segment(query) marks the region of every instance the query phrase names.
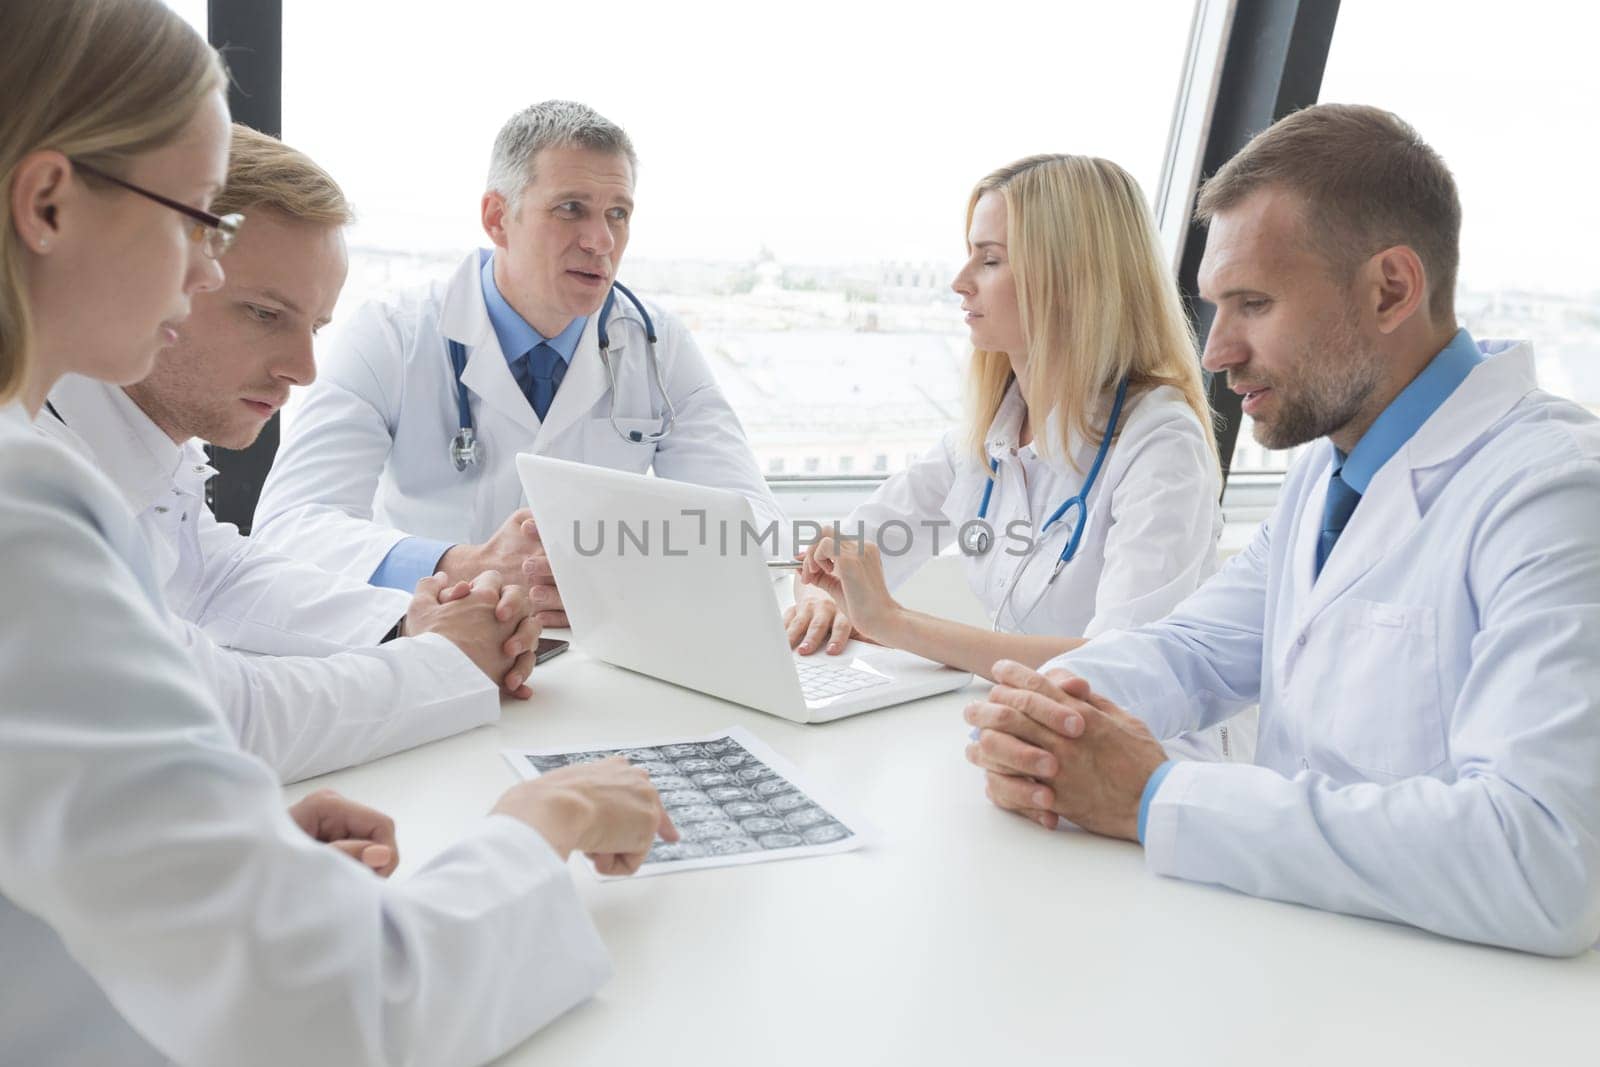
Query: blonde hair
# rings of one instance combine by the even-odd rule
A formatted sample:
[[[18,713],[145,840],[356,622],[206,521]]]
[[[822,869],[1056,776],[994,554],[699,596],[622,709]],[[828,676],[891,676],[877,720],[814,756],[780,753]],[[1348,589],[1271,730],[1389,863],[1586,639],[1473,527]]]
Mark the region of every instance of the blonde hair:
[[[322,225],[343,226],[355,220],[353,212],[340,186],[328,173],[305,154],[268,135],[236,122],[232,128],[227,183],[210,208],[218,215],[264,209],[280,213],[296,221]]]
[[[10,194],[18,164],[32,152],[49,149],[116,174],[138,155],[171,142],[193,118],[206,96],[226,86],[226,76],[218,55],[188,24],[158,0],[53,0],[0,4],[0,180],[6,211],[5,225],[0,227],[0,404],[10,400],[22,389],[29,363],[32,330],[23,271],[23,250],[10,214]]]
[[[967,210],[968,232],[978,200],[988,192],[1003,196],[1007,211],[1007,245],[1027,351],[1026,380],[1018,383],[1031,412],[1056,414],[1060,439],[1050,442],[1037,424],[1034,434],[1045,454],[1060,454],[1076,467],[1070,444],[1075,436],[1098,445],[1105,434],[1101,397],[1127,377],[1130,397],[1165,384],[1178,389],[1189,402],[1216,456],[1213,418],[1202,381],[1195,340],[1140,187],[1122,167],[1103,159],[1068,155],[1035,155],[994,171],[975,186]],[[973,409],[968,444],[985,466],[984,439],[1013,378],[1011,362],[1004,352],[975,350],[968,379]]]

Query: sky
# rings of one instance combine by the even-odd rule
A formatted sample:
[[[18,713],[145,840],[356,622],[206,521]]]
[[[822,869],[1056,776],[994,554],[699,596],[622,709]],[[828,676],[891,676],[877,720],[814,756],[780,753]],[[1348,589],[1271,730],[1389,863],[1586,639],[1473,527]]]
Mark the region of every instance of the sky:
[[[640,160],[631,254],[659,258],[751,259],[764,245],[788,263],[956,260],[961,257],[966,196],[981,175],[1022,155],[1045,151],[1087,152],[1117,159],[1150,188],[1158,176],[1192,13],[1191,0],[973,4],[840,2],[824,0],[804,5],[613,3],[559,13],[555,5],[465,0],[451,3],[288,0],[285,5],[285,136],[339,175],[368,223],[356,240],[437,242],[453,248],[479,238],[478,205],[493,136],[509,114],[541,99],[583,100],[631,132]]]
[[[764,246],[791,263],[951,262],[959,256],[963,207],[974,180],[1010,159],[1037,151],[1088,152],[1123,162],[1152,194],[1158,178],[1193,9],[1192,0],[997,0],[983,5],[822,0],[802,6],[696,1],[672,5],[626,1],[568,9],[514,0],[285,0],[285,139],[312,154],[343,182],[362,217],[352,239],[383,247],[452,250],[480,241],[477,207],[494,132],[520,106],[553,96],[584,100],[629,130],[641,158],[631,256],[749,260]],[[1568,1],[1342,0],[1322,98],[1380,104],[1410,120],[1453,166],[1465,206],[1461,281],[1475,287],[1600,292],[1600,199],[1594,192],[1600,157],[1593,107],[1600,98],[1600,66],[1591,62],[1600,9]],[[175,0],[180,12],[202,19],[205,0]]]
[[[1600,8],[1567,0],[1518,0],[1514,3],[1455,0],[1448,4],[1421,0],[1342,0],[1322,89],[1321,99],[1381,105],[1409,121],[1452,167],[1463,204],[1461,283],[1479,289],[1514,288],[1600,294],[1600,141],[1595,107],[1600,101],[1600,65],[1594,64],[1593,45],[1600,28]]]

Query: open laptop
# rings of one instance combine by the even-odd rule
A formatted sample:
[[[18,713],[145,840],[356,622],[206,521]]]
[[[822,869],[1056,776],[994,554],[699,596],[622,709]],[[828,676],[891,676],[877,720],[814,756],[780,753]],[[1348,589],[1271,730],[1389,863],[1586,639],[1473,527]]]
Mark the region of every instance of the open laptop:
[[[798,722],[822,722],[959,688],[972,676],[912,655],[852,641],[841,655],[796,656],[789,648],[774,577],[766,562],[776,548],[775,534],[757,526],[749,502],[739,493],[523,453],[517,457],[519,475],[550,560],[576,642],[591,655],[606,662]]]

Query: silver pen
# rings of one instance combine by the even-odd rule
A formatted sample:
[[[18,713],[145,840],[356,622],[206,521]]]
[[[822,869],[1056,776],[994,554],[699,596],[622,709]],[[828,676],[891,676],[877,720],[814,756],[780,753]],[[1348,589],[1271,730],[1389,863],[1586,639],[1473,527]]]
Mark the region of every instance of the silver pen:
[[[802,561],[796,560],[769,560],[765,562],[769,569],[781,570],[788,569],[799,569],[802,565]]]

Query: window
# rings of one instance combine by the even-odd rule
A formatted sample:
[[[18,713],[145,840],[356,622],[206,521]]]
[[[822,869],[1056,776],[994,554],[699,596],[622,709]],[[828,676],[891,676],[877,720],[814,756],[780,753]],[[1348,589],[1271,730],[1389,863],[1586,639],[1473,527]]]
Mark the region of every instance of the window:
[[[330,4],[284,0],[284,137],[328,168],[344,185],[361,217],[351,234],[351,271],[336,320],[372,295],[446,276],[468,249],[484,243],[477,210],[493,136],[514,109],[552,96],[583,100],[628,129],[640,156],[637,215],[621,278],[686,321],[743,422],[764,470],[783,454],[824,452],[869,426],[867,447],[894,458],[921,455],[958,418],[967,335],[948,285],[964,252],[961,228],[969,188],[988,170],[1035,151],[1102,154],[1127,166],[1154,196],[1193,14],[1193,0],[1140,0],[1094,5],[1002,0],[980,7],[869,5],[824,0],[803,10],[709,1],[695,9],[620,0],[574,23],[545,6],[502,0]],[[560,40],[599,32],[603,56]]]
[[[880,453],[874,457],[873,470],[876,473],[888,472],[889,458],[887,454]]]
[[[1594,271],[1595,241],[1600,232],[1600,202],[1592,194],[1593,177],[1600,169],[1600,145],[1590,133],[1594,100],[1600,99],[1600,69],[1593,64],[1591,43],[1600,27],[1600,16],[1585,6],[1554,0],[1529,0],[1510,11],[1503,4],[1454,4],[1447,14],[1432,5],[1391,4],[1378,0],[1343,0],[1320,94],[1322,100],[1379,105],[1407,120],[1441,154],[1456,176],[1464,217],[1456,303],[1458,320],[1478,338],[1513,338],[1533,341],[1541,386],[1600,412],[1600,279]],[[1286,453],[1267,453],[1248,436],[1248,422],[1241,430],[1233,471],[1284,470]]]
[[[166,5],[187,21],[199,32],[203,35],[207,34],[208,21],[208,0],[166,0]]]
[[[820,457],[816,456],[807,456],[804,461],[804,469],[807,474],[813,474],[820,471],[821,463]]]
[[[844,455],[839,458],[837,470],[839,474],[848,474],[852,473],[854,465],[854,457],[850,455]]]

